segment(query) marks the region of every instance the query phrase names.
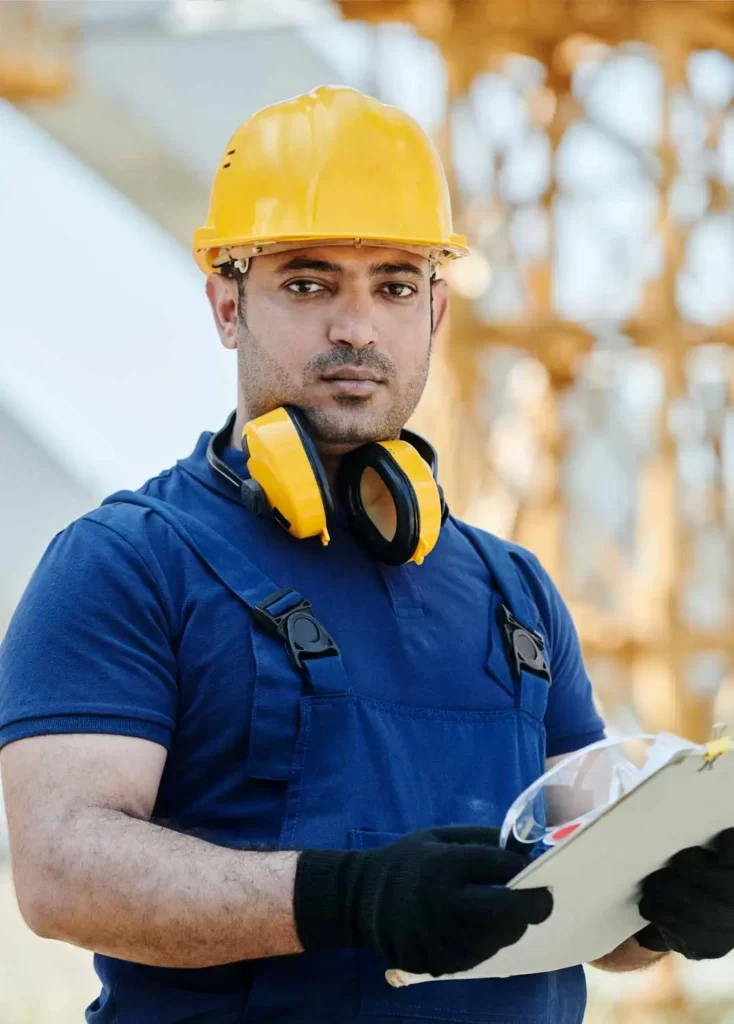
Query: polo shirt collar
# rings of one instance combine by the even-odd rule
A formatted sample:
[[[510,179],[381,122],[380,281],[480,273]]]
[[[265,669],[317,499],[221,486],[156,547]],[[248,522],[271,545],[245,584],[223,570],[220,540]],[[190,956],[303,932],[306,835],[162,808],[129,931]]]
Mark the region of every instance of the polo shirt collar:
[[[188,457],[178,460],[177,467],[197,480],[209,489],[225,497],[239,505],[240,500],[239,494],[232,485],[221,479],[211,468],[207,459],[207,451],[213,432],[205,431],[200,436],[193,451]],[[223,461],[242,478],[249,478],[249,473],[243,451],[227,447],[219,454]]]

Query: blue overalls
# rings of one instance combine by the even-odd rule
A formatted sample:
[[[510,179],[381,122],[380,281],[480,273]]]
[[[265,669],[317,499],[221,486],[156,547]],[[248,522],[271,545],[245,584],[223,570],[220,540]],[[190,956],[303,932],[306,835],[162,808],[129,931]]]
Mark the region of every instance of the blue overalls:
[[[194,517],[166,503],[139,493],[119,492],[104,503],[126,502],[143,506],[160,515],[201,560],[252,613],[256,675],[248,760],[249,777],[287,784],[286,810],[273,848],[372,848],[416,829],[449,824],[500,825],[511,801],[544,770],[545,746],[543,719],[549,685],[548,679],[510,663],[513,654],[496,635],[492,644],[495,673],[515,695],[514,709],[503,711],[452,710],[452,692],[442,695],[439,707],[421,708],[362,697],[351,688],[337,644],[318,623],[319,608],[310,609],[307,597],[286,588],[287,580],[271,581],[239,550]],[[471,1024],[580,1024],[585,1010],[585,982],[582,968],[516,978],[427,983],[394,990],[384,979],[388,965],[369,949],[276,957],[258,961],[249,997],[232,1024],[260,1021],[316,1022],[327,1021],[442,1021]],[[511,615],[528,630],[540,631],[539,614],[502,542],[456,523],[482,556]],[[483,792],[485,799],[467,801],[466,793]],[[495,635],[502,627],[494,620],[486,625]],[[185,1019],[221,1020],[213,1015]]]

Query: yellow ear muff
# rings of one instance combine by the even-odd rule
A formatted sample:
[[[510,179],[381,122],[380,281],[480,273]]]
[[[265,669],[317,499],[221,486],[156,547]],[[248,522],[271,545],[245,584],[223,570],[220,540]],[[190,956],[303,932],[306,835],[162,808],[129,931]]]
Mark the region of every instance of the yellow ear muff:
[[[403,440],[369,443],[344,456],[339,472],[338,485],[340,497],[346,508],[352,531],[377,560],[394,565],[413,561],[419,565],[436,544],[442,524],[442,501],[432,470],[413,445]]]
[[[301,413],[293,407],[282,407],[246,423],[243,433],[244,446],[248,456],[247,464],[252,480],[256,481],[263,493],[272,514],[288,532],[298,539],[319,536],[325,546],[330,540],[326,522],[327,515],[333,511],[333,499],[328,480]]]
[[[343,457],[336,484],[352,532],[373,558],[388,564],[421,563],[436,544],[442,526],[449,513],[437,480],[437,455],[429,441],[404,428],[398,441],[370,442]],[[250,476],[242,479],[221,457],[236,421],[236,411],[231,414],[224,427],[209,439],[206,458],[214,474],[236,489],[244,506],[255,515],[270,515],[297,539],[320,536],[323,544],[329,544],[327,517],[335,513],[333,493],[303,412],[294,407],[284,406],[247,423],[243,431],[242,444]]]

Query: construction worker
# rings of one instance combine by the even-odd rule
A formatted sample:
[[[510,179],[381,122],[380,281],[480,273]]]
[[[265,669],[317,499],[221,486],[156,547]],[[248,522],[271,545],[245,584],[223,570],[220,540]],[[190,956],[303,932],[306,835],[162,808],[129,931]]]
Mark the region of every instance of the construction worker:
[[[208,224],[196,232],[194,247],[221,342],[238,356],[238,407],[219,433],[203,433],[191,455],[135,491],[119,492],[54,538],[15,613],[0,662],[0,744],[17,895],[25,919],[36,933],[92,949],[103,990],[87,1010],[86,1021],[127,1024],[355,1021],[581,1022],[586,990],[582,967],[548,974],[392,988],[384,977],[389,967],[437,976],[469,968],[515,941],[553,912],[550,892],[504,888],[527,859],[497,846],[497,830],[510,803],[552,760],[603,736],[569,612],[534,555],[452,518],[438,486],[435,453],[428,442],[403,429],[424,388],[433,339],[445,316],[448,294],[436,268],[468,251],[452,226],[446,182],[433,145],[411,118],[349,88],[324,88],[258,112],[236,131],[216,172]],[[715,851],[686,851],[692,860],[654,876],[642,906],[653,925],[605,959],[604,966],[623,970],[649,963],[671,947],[693,956],[719,955],[734,945],[734,844],[726,834]]]

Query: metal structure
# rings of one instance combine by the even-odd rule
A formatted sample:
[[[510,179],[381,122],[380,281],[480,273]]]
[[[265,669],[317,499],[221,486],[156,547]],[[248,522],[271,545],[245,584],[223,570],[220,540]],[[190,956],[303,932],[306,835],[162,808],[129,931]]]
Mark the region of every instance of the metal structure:
[[[442,452],[453,503],[471,518],[516,538],[538,552],[569,599],[607,716],[628,729],[633,719],[650,728],[668,728],[702,740],[710,731],[714,699],[732,667],[734,582],[730,565],[734,515],[734,411],[731,404],[734,313],[727,276],[734,268],[731,209],[734,71],[734,3],[591,0],[459,0],[340,0],[345,17],[408,22],[440,47],[447,66],[449,101],[444,137],[460,229],[468,233],[478,255],[451,274],[458,298],[429,415],[444,424]],[[709,269],[716,251],[721,260],[714,283]],[[460,403],[446,402],[446,379]]]
[[[0,97],[16,102],[39,99],[48,100],[61,99],[68,95],[76,80],[76,63],[75,56],[79,30],[79,5],[68,0],[52,3],[44,3],[37,0],[0,0]]]

